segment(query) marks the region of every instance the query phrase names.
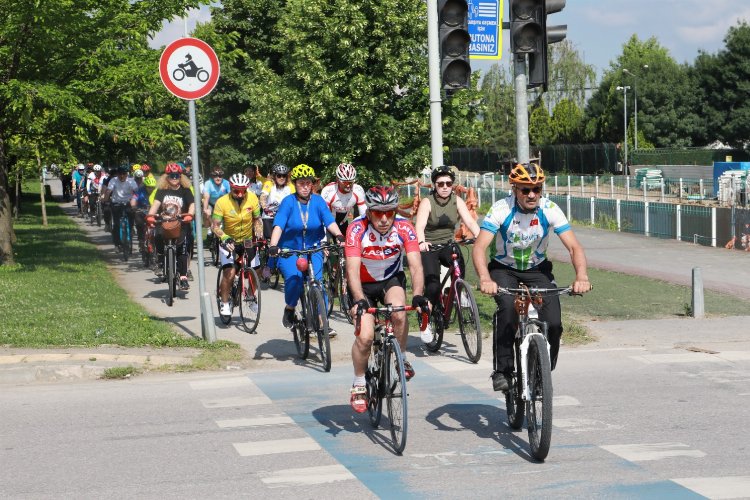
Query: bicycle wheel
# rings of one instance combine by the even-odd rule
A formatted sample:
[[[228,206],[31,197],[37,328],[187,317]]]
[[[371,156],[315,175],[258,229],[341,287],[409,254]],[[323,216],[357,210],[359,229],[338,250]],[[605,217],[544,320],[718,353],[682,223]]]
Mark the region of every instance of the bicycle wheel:
[[[101,226],[102,220],[102,210],[101,203],[97,199],[96,206],[96,215],[95,213],[96,218],[96,222],[97,226]]]
[[[127,216],[123,213],[121,217],[120,228],[120,240],[122,256],[124,261],[127,261],[132,250],[131,243],[129,225],[127,218]]]
[[[516,369],[511,379],[509,390],[505,395],[506,407],[506,412],[509,426],[516,431],[521,428],[523,423],[525,406],[521,396],[522,392],[521,385],[522,375],[520,359],[520,351],[517,339],[513,345],[513,349]],[[493,337],[497,334],[497,321],[498,311],[493,316]],[[493,347],[495,344],[494,337],[493,339]]]
[[[165,255],[166,263],[166,271],[168,290],[167,301],[167,305],[171,307],[173,304],[176,293],[175,259],[174,248],[168,247]]]
[[[334,263],[332,261],[332,254],[329,255],[324,264],[325,287],[328,297],[327,315],[332,314],[334,303],[334,299],[337,295],[336,280],[336,271]]]
[[[260,281],[257,274],[253,268],[246,268],[241,278],[242,284],[241,299],[239,302],[239,312],[242,323],[247,333],[252,333],[256,330],[259,320],[261,308],[261,300]]]
[[[322,289],[316,285],[312,285],[310,289],[309,301],[310,317],[312,319],[313,331],[317,336],[321,360],[323,364],[324,371],[329,372],[331,369],[331,356],[329,332],[328,318]]]
[[[385,395],[387,403],[391,434],[395,453],[400,455],[405,448],[407,435],[407,396],[406,381],[401,350],[395,338],[389,338],[387,342],[386,355],[386,386]]]
[[[220,285],[224,269],[220,268],[217,274],[216,291],[216,297],[217,309],[219,312],[219,316],[221,323],[228,326],[231,321],[231,315],[222,315],[220,311],[221,311],[221,302]],[[230,304],[232,299],[231,296],[232,294],[230,290]]]
[[[295,320],[293,328],[293,336],[298,355],[302,359],[306,359],[309,354],[310,339],[309,335],[309,331],[307,327],[307,319]],[[306,314],[307,305],[306,302],[305,295],[304,292],[300,298],[302,310]]]
[[[281,274],[280,269],[276,266],[271,269],[271,276],[269,282],[270,287],[274,289],[277,289],[280,280]]]
[[[547,457],[550,446],[552,426],[552,403],[553,393],[550,362],[546,342],[542,335],[532,335],[529,342],[528,359],[528,371],[529,399],[526,403],[527,409],[527,423],[529,442],[532,456],[538,460],[543,461]],[[535,325],[528,325],[527,331],[539,332],[539,328]]]
[[[442,344],[444,332],[444,323],[442,306],[439,304],[434,306],[430,315],[430,326],[432,331],[433,339],[432,341],[425,343],[427,349],[432,352],[437,352],[440,348]]]
[[[456,283],[456,295],[454,299],[455,310],[457,311],[458,324],[462,340],[467,356],[472,363],[478,363],[481,357],[482,351],[482,337],[478,307],[472,291],[465,281],[459,279]]]
[[[367,370],[365,375],[366,381],[368,404],[368,411],[371,423],[373,427],[377,428],[380,422],[382,414],[382,410],[383,390],[385,386],[383,378],[386,372],[382,368],[382,346],[377,339],[373,344],[368,362]]]

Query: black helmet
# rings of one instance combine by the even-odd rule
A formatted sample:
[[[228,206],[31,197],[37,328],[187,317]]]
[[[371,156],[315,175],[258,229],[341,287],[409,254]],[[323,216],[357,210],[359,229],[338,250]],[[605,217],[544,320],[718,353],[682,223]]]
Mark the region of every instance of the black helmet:
[[[456,176],[455,171],[455,167],[443,165],[437,167],[432,171],[431,176],[431,180],[433,184],[438,177],[447,175],[450,176],[452,181],[455,181]]]

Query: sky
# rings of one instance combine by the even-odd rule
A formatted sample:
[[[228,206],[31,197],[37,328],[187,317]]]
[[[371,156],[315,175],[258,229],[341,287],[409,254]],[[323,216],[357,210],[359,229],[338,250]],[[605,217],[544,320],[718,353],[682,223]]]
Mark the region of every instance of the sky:
[[[750,0],[568,0],[564,11],[548,16],[549,25],[568,24],[568,39],[572,41],[586,63],[593,65],[600,76],[621,53],[623,46],[634,33],[642,40],[655,36],[678,63],[693,62],[700,50],[714,54],[724,47],[723,41],[728,29],[740,20],[750,20]],[[164,29],[155,36],[152,46],[160,47],[183,35],[185,25],[181,19],[165,24]],[[192,31],[197,21],[204,22],[210,19],[209,8],[205,6],[199,10],[191,11],[188,20],[188,32]],[[473,60],[472,69],[486,71],[495,61]],[[501,64],[507,65],[509,56],[508,34],[505,30],[503,48],[504,54]],[[509,0],[505,0],[503,19],[507,20]]]

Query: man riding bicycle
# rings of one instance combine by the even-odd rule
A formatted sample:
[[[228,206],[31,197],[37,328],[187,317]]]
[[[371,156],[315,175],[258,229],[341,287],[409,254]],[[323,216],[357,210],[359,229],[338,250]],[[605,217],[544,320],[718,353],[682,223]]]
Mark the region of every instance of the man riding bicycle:
[[[223,275],[220,284],[220,295],[221,299],[220,314],[226,316],[232,314],[232,308],[229,302],[230,289],[236,273],[234,264],[233,251],[239,258],[245,251],[242,242],[262,233],[262,223],[260,217],[260,207],[258,197],[253,193],[247,191],[251,183],[249,178],[243,174],[237,173],[230,177],[229,182],[231,191],[217,200],[212,214],[212,228],[215,236],[221,239],[222,243],[219,250],[220,254],[220,263]],[[253,249],[250,255],[245,256],[247,263],[254,258],[255,250]],[[258,307],[253,302],[250,307]]]
[[[135,196],[139,187],[133,178],[128,177],[128,170],[126,166],[122,166],[117,169],[115,178],[108,183],[102,199],[104,203],[111,200],[112,204],[112,223],[111,232],[114,245],[119,248],[121,244],[120,231],[120,220],[122,216],[127,216],[131,229],[134,225],[134,209],[136,205]]]
[[[345,251],[348,291],[353,307],[351,311],[353,318],[361,311],[380,303],[404,307],[406,300],[406,278],[403,268],[403,257],[406,256],[411,277],[413,295],[412,304],[422,312],[429,312],[429,303],[423,295],[424,285],[421,258],[415,229],[408,220],[396,214],[399,201],[398,193],[391,187],[375,186],[365,193],[366,214],[354,220],[347,230]],[[352,349],[354,376],[351,390],[350,403],[355,412],[361,413],[367,410],[367,403],[365,373],[374,337],[374,316],[361,314],[359,335],[355,339]],[[416,374],[413,367],[406,359],[406,344],[408,333],[408,323],[405,311],[393,313],[392,318],[395,335],[404,354],[404,375],[408,381]]]
[[[366,211],[365,196],[364,190],[360,185],[355,183],[357,175],[356,169],[353,165],[346,163],[341,163],[336,170],[337,181],[329,183],[322,189],[321,194],[326,203],[333,214],[342,233],[346,233],[348,222],[348,216],[354,207],[357,206],[359,216],[364,216]]]
[[[481,291],[490,295],[497,295],[498,286],[505,288],[517,288],[521,282],[530,287],[552,288],[557,286],[552,271],[552,263],[545,257],[551,231],[555,233],[569,252],[576,276],[572,288],[573,293],[585,293],[591,290],[584,250],[578,241],[565,215],[558,205],[542,195],[545,177],[543,170],[535,163],[515,165],[509,176],[512,191],[510,196],[493,204],[483,222],[472,253],[473,260],[480,282]],[[508,392],[514,365],[512,345],[514,341],[516,316],[511,295],[495,296],[498,307],[497,325],[494,334],[494,370],[492,376],[494,390]],[[559,296],[546,296],[539,311],[539,319],[547,323],[550,348],[551,369],[555,368],[563,329]],[[497,234],[495,258],[487,265],[487,248]]]

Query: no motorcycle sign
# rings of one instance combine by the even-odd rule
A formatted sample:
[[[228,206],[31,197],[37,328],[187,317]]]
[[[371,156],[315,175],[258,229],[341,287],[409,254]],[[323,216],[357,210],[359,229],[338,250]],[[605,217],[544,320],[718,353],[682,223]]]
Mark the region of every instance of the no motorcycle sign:
[[[203,41],[195,38],[181,38],[168,45],[163,52],[160,59],[160,76],[163,83],[168,90],[177,97],[187,100],[195,100],[204,97],[210,93],[216,85],[220,74],[219,60],[211,47]]]

